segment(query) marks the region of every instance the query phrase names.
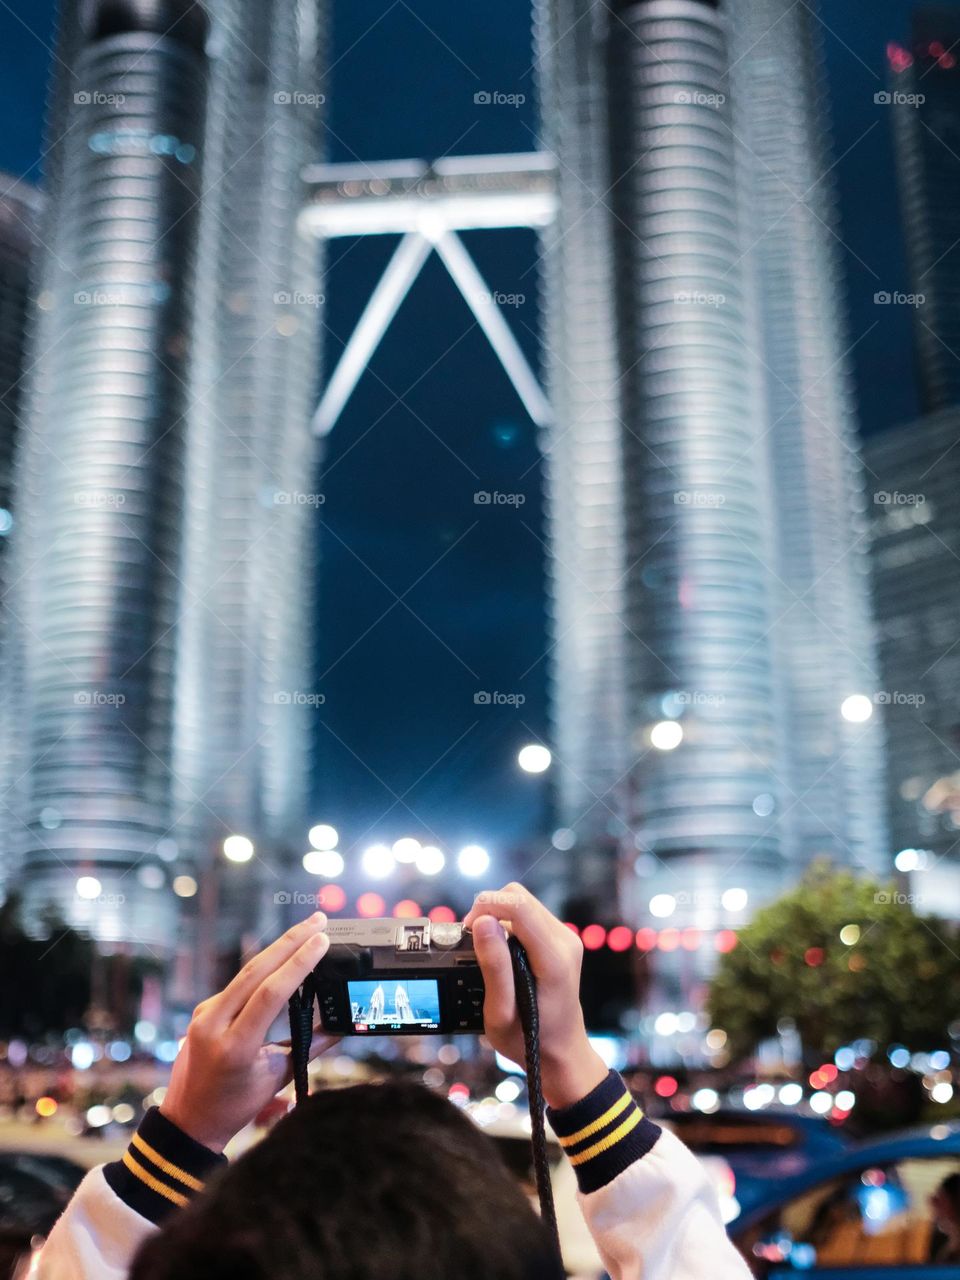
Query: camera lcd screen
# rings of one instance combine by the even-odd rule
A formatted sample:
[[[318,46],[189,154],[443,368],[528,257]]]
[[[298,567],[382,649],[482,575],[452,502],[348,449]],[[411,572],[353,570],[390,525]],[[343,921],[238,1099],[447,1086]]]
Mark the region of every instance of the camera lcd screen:
[[[439,985],[436,979],[400,979],[348,981],[347,986],[354,1031],[360,1034],[404,1030],[418,1027],[428,1030],[438,1030],[440,1024]]]

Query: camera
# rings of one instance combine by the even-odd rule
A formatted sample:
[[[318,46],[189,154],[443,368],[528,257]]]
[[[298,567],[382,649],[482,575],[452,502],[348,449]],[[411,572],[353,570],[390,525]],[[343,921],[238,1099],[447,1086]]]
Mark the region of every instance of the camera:
[[[484,985],[469,931],[460,923],[433,922],[426,918],[407,919],[329,920],[326,932],[330,940],[329,950],[313,972],[322,1025],[326,1031],[342,1035],[466,1034],[483,1031]]]

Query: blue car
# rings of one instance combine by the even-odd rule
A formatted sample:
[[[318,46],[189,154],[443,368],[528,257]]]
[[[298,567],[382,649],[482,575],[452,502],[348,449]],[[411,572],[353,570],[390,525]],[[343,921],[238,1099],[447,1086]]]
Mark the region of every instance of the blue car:
[[[960,1278],[960,1124],[939,1124],[852,1146],[821,1158],[801,1172],[770,1184],[766,1196],[741,1212],[727,1229],[758,1280],[797,1280],[801,1276],[816,1280],[943,1280]]]

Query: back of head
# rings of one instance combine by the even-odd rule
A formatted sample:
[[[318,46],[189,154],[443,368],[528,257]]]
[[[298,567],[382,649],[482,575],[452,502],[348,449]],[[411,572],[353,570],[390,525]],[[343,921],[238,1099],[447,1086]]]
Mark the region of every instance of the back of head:
[[[500,1160],[493,1144],[447,1101],[418,1086],[392,1083],[317,1093],[280,1122],[266,1138],[213,1180],[205,1191],[144,1245],[133,1264],[129,1280],[437,1280],[555,1280],[563,1274],[540,1220]]]

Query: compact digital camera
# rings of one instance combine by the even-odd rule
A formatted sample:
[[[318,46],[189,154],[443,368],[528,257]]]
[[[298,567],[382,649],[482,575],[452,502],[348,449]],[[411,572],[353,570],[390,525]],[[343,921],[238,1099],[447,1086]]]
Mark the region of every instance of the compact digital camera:
[[[425,919],[329,920],[326,931],[330,939],[330,948],[313,973],[323,1029],[342,1035],[381,1035],[477,1033],[483,1030],[484,985],[469,932],[459,923],[435,923]]]

